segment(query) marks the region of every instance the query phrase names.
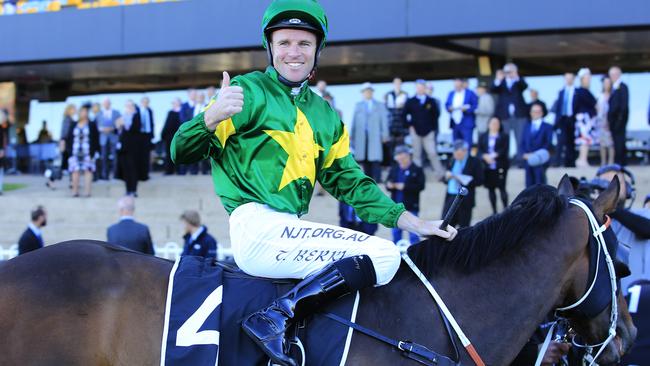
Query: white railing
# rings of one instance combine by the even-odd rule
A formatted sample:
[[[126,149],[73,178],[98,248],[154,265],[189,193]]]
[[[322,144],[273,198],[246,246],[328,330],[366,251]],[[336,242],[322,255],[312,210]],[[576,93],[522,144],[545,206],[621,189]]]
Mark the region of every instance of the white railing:
[[[162,258],[172,260],[176,260],[181,254],[183,250],[183,247],[174,242],[167,242],[166,244],[158,246],[154,245],[154,251],[156,256]]]
[[[181,254],[183,250],[183,246],[175,242],[167,242],[166,244],[159,246],[154,246],[154,250],[157,257],[168,259],[171,260],[176,260]],[[228,260],[232,260],[233,254],[231,248],[222,247],[219,243],[217,246],[217,260],[220,261]]]
[[[176,260],[181,254],[183,250],[183,246],[173,242],[168,242],[163,245],[154,245],[154,249],[156,256],[171,260]],[[10,260],[18,255],[18,244],[13,244],[7,250],[0,246],[0,261]],[[231,248],[226,248],[218,245],[217,258],[219,261],[232,260],[232,252]]]
[[[18,246],[17,244],[12,244],[8,249],[4,249],[1,245],[0,248],[0,261],[8,260],[17,256],[18,254]]]

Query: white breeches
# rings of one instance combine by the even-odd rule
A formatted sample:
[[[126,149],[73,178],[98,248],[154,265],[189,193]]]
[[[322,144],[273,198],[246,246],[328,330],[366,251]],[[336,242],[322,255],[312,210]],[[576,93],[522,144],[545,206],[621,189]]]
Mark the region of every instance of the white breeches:
[[[250,275],[271,278],[290,278],[301,279],[323,268],[328,264],[341,259],[357,255],[366,255],[371,258],[376,274],[378,286],[387,284],[397,272],[401,259],[399,250],[391,241],[352,230],[332,225],[311,222],[299,219],[297,215],[275,211],[266,205],[255,203],[247,203],[235,209],[230,216],[230,237],[235,262],[244,272]]]

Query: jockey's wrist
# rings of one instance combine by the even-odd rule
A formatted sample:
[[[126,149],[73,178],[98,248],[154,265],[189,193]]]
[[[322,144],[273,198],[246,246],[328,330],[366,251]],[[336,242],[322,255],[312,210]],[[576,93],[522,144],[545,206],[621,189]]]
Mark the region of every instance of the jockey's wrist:
[[[397,227],[400,229],[412,232],[416,232],[420,225],[422,220],[408,211],[404,211],[398,219],[397,223]]]
[[[457,233],[457,230],[449,225],[443,230],[438,227],[442,224],[442,220],[432,221],[427,221],[420,218],[407,211],[405,211],[399,218],[397,224],[398,228],[414,233],[421,236],[437,236],[449,240],[453,240]]]
[[[204,124],[206,128],[209,132],[213,132],[217,129],[216,128],[221,121],[217,121],[217,116],[211,113],[206,113],[209,111],[205,111],[203,116],[204,122]]]

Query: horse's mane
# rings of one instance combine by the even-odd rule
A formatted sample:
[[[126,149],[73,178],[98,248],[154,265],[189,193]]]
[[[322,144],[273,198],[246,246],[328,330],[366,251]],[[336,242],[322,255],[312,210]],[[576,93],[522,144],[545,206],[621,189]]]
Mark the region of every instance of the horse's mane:
[[[485,266],[510,251],[514,251],[537,237],[552,228],[568,205],[566,197],[559,195],[556,188],[546,185],[535,185],[521,192],[508,208],[501,213],[494,215],[483,220],[472,227],[460,229],[458,235],[452,242],[448,242],[438,237],[432,237],[410,247],[408,251],[409,255],[423,272],[430,275],[444,268],[449,268],[467,273],[472,272]]]

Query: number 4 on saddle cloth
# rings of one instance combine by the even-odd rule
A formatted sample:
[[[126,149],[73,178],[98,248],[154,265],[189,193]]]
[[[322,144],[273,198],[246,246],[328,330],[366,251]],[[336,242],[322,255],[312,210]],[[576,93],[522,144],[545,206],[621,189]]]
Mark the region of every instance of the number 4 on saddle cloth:
[[[241,329],[241,322],[244,317],[260,309],[293,287],[298,280],[274,280],[249,276],[239,270],[203,257],[185,256],[177,261],[170,273],[161,352],[161,366],[215,366],[247,366],[268,365],[269,359]],[[302,364],[312,366],[327,366],[344,364],[353,330],[318,314],[303,320],[294,330],[294,343],[290,350],[296,360],[303,360]],[[346,296],[326,306],[323,310],[354,322],[359,301],[359,293]]]

